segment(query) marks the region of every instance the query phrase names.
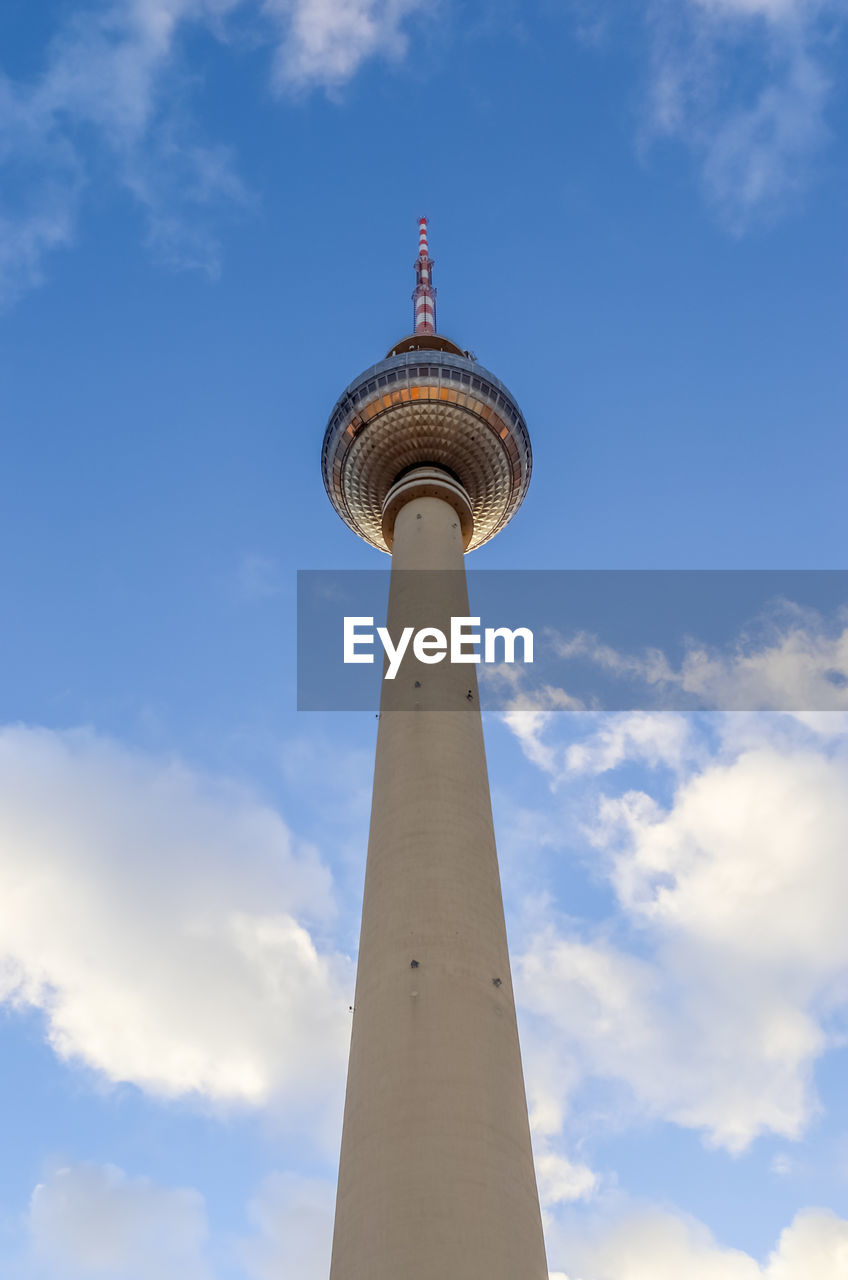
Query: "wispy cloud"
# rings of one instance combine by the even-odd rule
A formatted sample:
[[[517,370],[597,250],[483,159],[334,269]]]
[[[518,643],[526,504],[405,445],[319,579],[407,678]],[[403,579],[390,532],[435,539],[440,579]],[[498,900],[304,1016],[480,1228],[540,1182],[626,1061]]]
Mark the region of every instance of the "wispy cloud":
[[[148,243],[156,255],[170,265],[216,273],[219,248],[207,214],[246,202],[247,196],[226,149],[201,143],[189,119],[182,117],[178,64],[178,36],[183,26],[235,7],[239,0],[221,0],[213,6],[198,0],[136,0],[128,4],[102,0],[78,10],[53,36],[40,75],[24,83],[0,77],[0,165],[3,171],[5,248],[0,261],[0,303],[8,304],[42,279],[47,252],[73,242],[83,195],[98,167],[111,173],[115,181],[133,194],[146,215]]]
[[[278,89],[304,86],[317,83],[329,88],[336,87],[348,80],[365,60],[377,54],[383,54],[395,59],[403,56],[408,45],[402,23],[413,13],[424,8],[424,0],[264,0],[263,8],[278,26],[278,40],[275,64],[275,83]]]
[[[829,138],[827,114],[835,76],[833,31],[846,17],[845,0],[682,0],[651,0],[647,12],[652,39],[652,59],[646,139],[673,138],[689,146],[697,158],[703,190],[730,231],[741,233],[757,220],[770,219],[787,208],[810,181],[814,160]]]
[[[709,645],[688,637],[682,660],[675,666],[659,647],[632,654],[602,643],[588,633],[555,638],[553,646],[561,659],[581,658],[616,677],[633,680],[647,691],[658,690],[668,706],[686,708],[686,697],[692,697],[692,706],[721,710],[816,710],[834,712],[848,710],[848,629],[844,625],[844,611],[828,625],[818,613],[785,603],[780,613],[763,619],[756,632],[743,632],[724,645]]]
[[[220,256],[217,229],[222,213],[241,209],[251,201],[228,148],[202,137],[189,108],[188,68],[184,64],[184,38],[199,26],[225,42],[233,35],[270,47],[273,66],[269,73],[278,91],[319,86],[334,90],[354,75],[364,60],[377,54],[400,57],[405,49],[403,23],[423,0],[88,0],[54,32],[41,73],[25,82],[0,74],[0,166],[4,195],[0,208],[0,306],[9,304],[42,280],[48,253],[73,243],[87,184],[104,171],[135,197],[147,220],[147,244],[156,258],[171,267],[217,274]]]

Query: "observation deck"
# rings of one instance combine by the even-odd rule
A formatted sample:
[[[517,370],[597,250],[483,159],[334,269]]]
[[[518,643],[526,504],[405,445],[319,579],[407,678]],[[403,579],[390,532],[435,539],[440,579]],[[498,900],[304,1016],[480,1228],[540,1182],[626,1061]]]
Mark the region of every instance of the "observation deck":
[[[517,403],[503,383],[460,348],[438,334],[417,333],[396,344],[385,359],[366,370],[345,389],[330,414],[322,449],[322,471],[326,491],[337,512],[353,531],[378,550],[391,551],[384,537],[382,515],[386,496],[399,477],[415,467],[432,466],[447,472],[463,486],[472,505],[473,529],[466,550],[473,550],[488,541],[508,523],[523,501],[531,476],[532,456],[528,428]]]

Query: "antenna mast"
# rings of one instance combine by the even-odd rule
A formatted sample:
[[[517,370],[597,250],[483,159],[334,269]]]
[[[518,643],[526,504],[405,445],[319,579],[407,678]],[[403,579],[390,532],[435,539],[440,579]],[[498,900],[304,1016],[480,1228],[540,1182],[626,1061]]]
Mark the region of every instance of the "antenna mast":
[[[417,282],[412,298],[414,305],[414,333],[419,334],[434,334],[436,330],[435,303],[436,291],[432,283],[433,260],[429,257],[427,218],[422,216],[419,220],[419,253],[415,263]]]

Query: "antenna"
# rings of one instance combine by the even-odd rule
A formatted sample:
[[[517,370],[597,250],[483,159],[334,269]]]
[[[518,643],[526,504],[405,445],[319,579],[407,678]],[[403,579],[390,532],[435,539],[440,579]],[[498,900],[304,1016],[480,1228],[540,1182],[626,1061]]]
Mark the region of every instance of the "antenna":
[[[419,253],[415,263],[417,282],[412,298],[414,305],[414,333],[434,334],[436,330],[435,303],[436,291],[432,284],[432,275],[433,261],[429,255],[427,217],[420,217],[419,222]]]

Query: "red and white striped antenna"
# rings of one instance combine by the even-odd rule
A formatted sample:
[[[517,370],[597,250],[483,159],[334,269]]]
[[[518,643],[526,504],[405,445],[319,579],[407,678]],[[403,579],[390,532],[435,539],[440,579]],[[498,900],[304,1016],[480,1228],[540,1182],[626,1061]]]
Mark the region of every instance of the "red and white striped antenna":
[[[414,333],[432,334],[436,333],[436,324],[435,305],[436,291],[432,283],[432,275],[433,261],[429,255],[427,218],[422,216],[419,220],[419,253],[415,263],[417,282],[412,298],[414,305]]]

